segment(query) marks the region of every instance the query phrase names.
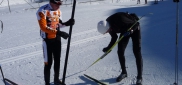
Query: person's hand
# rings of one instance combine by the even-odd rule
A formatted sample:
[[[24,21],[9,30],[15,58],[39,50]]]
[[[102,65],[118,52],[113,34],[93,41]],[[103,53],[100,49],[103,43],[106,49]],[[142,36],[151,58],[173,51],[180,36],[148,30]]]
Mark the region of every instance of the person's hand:
[[[104,47],[106,48],[102,48],[104,49],[101,51],[106,52],[110,49],[108,47]]]
[[[69,38],[69,34],[65,32],[61,31],[57,31],[57,35],[58,35],[63,38],[65,39]]]
[[[63,24],[67,26],[74,25],[75,24],[75,20],[73,19],[69,19],[68,21]]]

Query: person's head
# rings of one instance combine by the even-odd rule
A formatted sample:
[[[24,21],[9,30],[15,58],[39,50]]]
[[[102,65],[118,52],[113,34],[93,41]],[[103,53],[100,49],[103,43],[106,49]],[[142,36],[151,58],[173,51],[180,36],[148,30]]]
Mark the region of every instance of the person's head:
[[[104,20],[100,21],[99,21],[97,25],[97,29],[99,33],[104,34],[110,31],[110,26],[108,22]]]
[[[62,1],[60,0],[50,0],[50,4],[53,9],[54,10],[58,10],[60,6],[61,4],[62,6]]]

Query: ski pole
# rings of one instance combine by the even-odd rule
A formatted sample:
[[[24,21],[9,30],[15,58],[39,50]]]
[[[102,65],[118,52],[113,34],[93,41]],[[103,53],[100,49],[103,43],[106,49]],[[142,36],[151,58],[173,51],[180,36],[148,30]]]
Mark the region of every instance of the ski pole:
[[[72,29],[72,25],[70,25],[69,35],[70,37],[68,39],[67,49],[66,54],[65,63],[64,67],[63,76],[62,83],[65,85],[67,85],[65,83],[65,79],[67,67],[68,58],[69,54],[69,51],[71,39]],[[71,19],[74,19],[74,16],[76,4],[76,0],[74,0],[73,5],[72,12]]]
[[[3,23],[0,19],[1,25],[1,30],[2,28],[1,32],[2,34],[3,28]]]
[[[176,16],[176,43],[175,56],[175,80],[174,85],[178,85],[178,34],[179,20],[179,3],[178,5],[179,0],[174,0],[172,1],[177,3],[177,8],[176,6],[177,11]]]
[[[85,71],[96,63],[100,60],[104,58],[107,54],[109,54],[114,47],[124,38],[124,35],[123,35],[119,38],[120,39],[116,41],[112,47],[108,50],[100,57],[95,61],[93,61],[95,62],[91,64]],[[134,28],[134,24],[135,26],[139,20],[140,20],[145,16],[149,14],[154,14],[152,13],[148,13],[142,16],[136,21],[135,22],[127,31],[130,31],[133,26]]]
[[[14,82],[6,78],[5,79],[6,81],[10,83],[12,84],[10,85],[19,85]]]
[[[6,85],[5,80],[3,73],[1,66],[0,64],[1,73],[3,78],[3,80],[5,85]]]
[[[10,7],[9,0],[6,1],[8,1],[8,5],[10,13],[11,13],[11,8]]]

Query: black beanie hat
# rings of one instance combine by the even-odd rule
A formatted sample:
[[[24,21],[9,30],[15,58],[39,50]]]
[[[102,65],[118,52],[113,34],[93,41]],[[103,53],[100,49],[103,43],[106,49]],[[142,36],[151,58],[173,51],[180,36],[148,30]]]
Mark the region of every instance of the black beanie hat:
[[[60,0],[50,0],[50,2],[56,4],[61,5],[62,3],[62,1]],[[57,1],[57,2],[56,3],[56,1]],[[59,2],[59,3],[58,4],[58,2]]]

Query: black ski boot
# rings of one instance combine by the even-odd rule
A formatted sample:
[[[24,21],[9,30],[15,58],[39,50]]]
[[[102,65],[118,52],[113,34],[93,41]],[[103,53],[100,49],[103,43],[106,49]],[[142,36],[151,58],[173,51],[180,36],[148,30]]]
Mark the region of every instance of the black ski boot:
[[[45,85],[50,85],[50,83],[45,83]]]
[[[59,79],[59,70],[55,72],[54,79],[54,85],[62,85],[62,83]]]
[[[54,85],[62,85],[62,84],[61,80],[57,79],[59,80],[54,80]]]
[[[137,79],[136,84],[137,85],[142,85],[142,79],[140,78],[141,79]]]
[[[117,77],[116,82],[119,82],[123,79],[127,77],[127,74],[122,73]]]

